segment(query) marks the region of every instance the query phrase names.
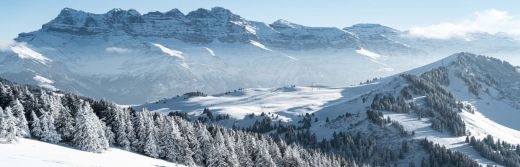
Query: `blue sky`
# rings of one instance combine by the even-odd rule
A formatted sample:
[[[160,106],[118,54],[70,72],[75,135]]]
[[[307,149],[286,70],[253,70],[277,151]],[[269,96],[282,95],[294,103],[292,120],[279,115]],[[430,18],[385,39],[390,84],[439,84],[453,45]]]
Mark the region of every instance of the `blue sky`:
[[[95,13],[104,13],[112,8],[135,9],[142,13],[153,11],[167,11],[174,8],[178,8],[185,13],[200,8],[210,8],[216,6],[227,8],[247,19],[266,22],[272,22],[278,19],[285,19],[297,23],[310,26],[325,26],[344,27],[359,23],[378,23],[403,30],[421,26],[432,29],[438,24],[446,22],[456,24],[467,24],[463,22],[473,19],[476,13],[493,9],[506,12],[508,16],[514,16],[516,11],[520,11],[520,1],[506,0],[432,0],[427,2],[418,0],[325,0],[209,0],[1,0],[0,5],[0,20],[2,24],[0,28],[0,42],[15,38],[18,33],[31,31],[39,29],[42,25],[56,16],[62,8],[68,7]],[[416,31],[420,33],[425,33],[425,31]]]

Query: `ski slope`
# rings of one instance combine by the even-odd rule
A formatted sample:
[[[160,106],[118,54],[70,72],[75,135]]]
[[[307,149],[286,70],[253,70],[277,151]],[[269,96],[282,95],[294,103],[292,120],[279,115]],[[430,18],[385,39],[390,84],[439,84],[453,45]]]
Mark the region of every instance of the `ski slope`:
[[[82,151],[64,146],[52,144],[30,139],[19,139],[20,141],[14,144],[0,144],[0,166],[5,167],[25,166],[52,167],[64,167],[68,166],[83,167],[89,167],[93,166],[100,167],[112,167],[116,166],[135,167],[155,167],[159,166],[168,167],[180,167],[184,166],[162,160],[156,159],[122,150],[117,148],[112,148],[100,154]]]

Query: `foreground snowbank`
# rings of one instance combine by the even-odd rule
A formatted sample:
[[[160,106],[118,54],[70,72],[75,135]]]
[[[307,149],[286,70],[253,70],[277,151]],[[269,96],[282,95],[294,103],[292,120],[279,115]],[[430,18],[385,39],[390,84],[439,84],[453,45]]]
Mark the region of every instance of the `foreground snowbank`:
[[[112,148],[100,154],[81,151],[76,149],[29,139],[20,139],[19,143],[11,144],[0,144],[0,166],[6,167],[23,166],[37,166],[41,167],[50,166],[56,167],[61,166],[101,166],[105,167],[120,166],[124,166],[128,167],[133,166],[138,167],[155,166],[176,167],[180,165],[162,160],[152,158],[115,148]]]

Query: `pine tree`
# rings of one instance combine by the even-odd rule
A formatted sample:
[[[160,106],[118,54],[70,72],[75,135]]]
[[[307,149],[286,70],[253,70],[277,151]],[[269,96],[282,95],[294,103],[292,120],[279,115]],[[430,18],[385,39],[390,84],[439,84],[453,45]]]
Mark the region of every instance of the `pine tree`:
[[[271,156],[274,162],[278,164],[281,164],[282,159],[282,155],[280,150],[278,146],[274,141],[270,139],[268,142],[269,144],[269,153]]]
[[[32,117],[31,126],[30,128],[32,136],[38,139],[42,137],[43,131],[41,125],[40,120],[37,115],[36,115],[34,111],[31,111],[31,119]]]
[[[106,126],[105,122],[101,122],[102,128],[106,137],[107,141],[108,141],[109,145],[111,145],[115,144],[115,135],[112,130],[111,127],[107,126]]]
[[[0,109],[0,137],[2,137],[6,136],[7,132],[7,127],[8,129],[7,122],[7,117],[2,108],[1,106]]]
[[[113,112],[115,112],[113,127],[114,133],[116,137],[115,139],[117,144],[121,147],[126,150],[130,150],[131,144],[128,138],[126,130],[127,129],[126,120],[125,118],[127,117],[124,115],[128,113],[122,110],[117,109]]]
[[[155,113],[153,113],[153,123],[155,127],[154,130],[154,135],[157,147],[157,151],[158,157],[163,158],[165,157],[165,155],[163,151],[164,149],[164,144],[165,146],[164,140],[161,139],[164,138],[164,134],[165,135],[163,131],[164,129],[164,117],[161,113],[157,112]]]
[[[134,124],[132,117],[132,114],[134,114],[130,111],[132,110],[124,109],[124,115],[122,115],[124,118],[125,124],[124,124],[126,128],[125,130],[126,134],[126,137],[130,144],[129,147],[130,150],[137,150],[136,146],[138,142],[137,140],[136,133],[134,126],[135,122]]]
[[[181,153],[182,155],[182,160],[183,164],[190,166],[193,166],[195,163],[193,159],[194,153],[192,150],[196,149],[200,146],[195,136],[194,131],[192,125],[187,122],[181,118],[179,117],[174,117],[173,121],[177,122],[177,124],[179,128],[180,136],[181,138],[178,139],[180,144],[179,145],[179,149],[182,149]]]
[[[157,146],[155,139],[155,127],[153,122],[148,113],[149,112],[143,113],[145,112],[141,113],[143,116],[143,118],[145,129],[144,128],[145,134],[145,138],[144,146],[143,150],[145,154],[151,157],[157,158],[158,157],[158,153]]]
[[[195,133],[197,140],[200,144],[198,150],[197,148],[195,152],[194,159],[195,163],[199,165],[207,165],[208,163],[208,159],[211,158],[209,154],[212,148],[211,144],[213,140],[211,135],[207,129],[206,126],[201,123],[197,123],[195,126]]]
[[[17,98],[11,105],[13,113],[17,120],[16,122],[18,130],[17,131],[17,136],[22,137],[30,137],[30,131],[28,125],[27,118],[26,120],[24,108],[23,106]]]
[[[75,117],[76,124],[74,132],[73,141],[74,145],[80,149],[85,151],[96,152],[100,152],[108,148],[108,142],[105,136],[100,122],[96,115],[93,112],[88,102],[84,102],[76,114],[76,119]]]
[[[239,131],[236,136],[235,151],[239,164],[239,166],[252,166],[253,164],[252,160],[249,157],[249,155],[246,150],[244,145],[245,141],[243,140],[244,136],[244,134],[243,133]]]
[[[66,142],[71,141],[73,137],[74,127],[74,119],[71,114],[69,109],[64,107],[60,110],[57,120],[56,125],[57,123],[57,132],[62,135],[62,140]]]
[[[165,125],[163,130],[165,133],[164,138],[161,140],[164,140],[165,145],[164,146],[163,151],[165,154],[165,159],[172,162],[176,162],[178,156],[179,158],[180,154],[178,150],[176,144],[177,146],[176,140],[180,137],[178,133],[178,128],[174,121],[172,117],[167,117],[165,120]]]
[[[46,112],[41,109],[40,111],[42,114],[40,120],[42,131],[41,140],[46,142],[53,143],[59,143],[61,140],[61,136],[58,134],[54,125],[54,119],[50,114]]]
[[[0,125],[1,123],[0,142],[3,143],[12,143],[17,141],[16,134],[17,136],[17,129],[18,129],[16,125],[16,119],[13,115],[11,110],[9,106],[2,111],[0,108],[0,112],[3,114],[0,114],[0,117],[2,117],[1,121]]]
[[[136,113],[136,117],[134,118],[135,122],[134,126],[135,126],[136,141],[134,144],[134,151],[140,152],[144,152],[145,143],[147,139],[147,133],[145,125],[144,114],[142,113],[149,112],[144,110],[142,112],[138,112]]]
[[[239,164],[237,156],[235,152],[235,142],[234,137],[231,137],[235,134],[234,133],[233,131],[227,131],[226,129],[222,129],[222,131],[224,139],[225,146],[228,152],[229,152],[229,156],[226,157],[226,161],[231,165],[229,166],[239,166]]]
[[[226,160],[229,155],[229,153],[225,146],[224,141],[225,143],[224,138],[220,128],[216,127],[216,133],[214,139],[212,143],[212,148],[208,154],[209,156],[207,162],[207,166],[210,167],[230,166],[231,166]]]
[[[254,158],[255,159],[254,166],[258,167],[269,166],[276,166],[269,153],[267,147],[263,142],[261,139],[257,144],[257,148],[255,149]]]

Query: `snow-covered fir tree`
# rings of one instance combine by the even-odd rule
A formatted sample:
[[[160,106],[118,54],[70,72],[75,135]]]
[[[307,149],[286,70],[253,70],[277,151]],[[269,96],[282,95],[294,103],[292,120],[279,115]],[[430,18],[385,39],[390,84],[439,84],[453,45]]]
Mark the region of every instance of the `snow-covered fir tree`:
[[[143,116],[142,117],[144,124],[144,141],[143,150],[145,154],[151,157],[157,158],[159,155],[157,145],[155,132],[157,131],[155,127],[154,123],[152,120],[149,112],[140,112],[142,113],[138,113]]]
[[[58,133],[61,134],[62,139],[66,141],[68,141],[72,140],[74,129],[74,119],[71,114],[70,109],[63,107],[60,110],[59,115],[56,121],[56,128]]]
[[[94,152],[100,152],[108,148],[108,141],[104,135],[104,131],[103,130],[100,122],[97,116],[93,112],[88,102],[84,102],[76,114],[75,121],[76,122],[74,130],[74,136],[72,141],[75,145],[77,147],[82,150]]]
[[[18,133],[17,131],[18,129],[16,125],[17,120],[16,119],[13,115],[10,107],[6,107],[3,111],[0,106],[0,143],[12,143],[17,141],[16,137]]]
[[[54,125],[54,119],[51,113],[42,110],[39,111],[43,114],[40,117],[40,121],[42,132],[41,136],[41,140],[46,142],[53,143],[59,143],[61,140],[61,136],[58,134]]]
[[[13,102],[12,102],[10,106],[11,106],[13,114],[16,118],[17,132],[17,136],[22,137],[30,137],[30,132],[27,119],[26,118],[24,108],[20,101],[17,99]]]
[[[33,109],[33,111],[31,111],[31,125],[30,129],[31,133],[32,136],[38,139],[40,139],[43,133],[43,132],[40,121],[39,117],[36,114]]]

